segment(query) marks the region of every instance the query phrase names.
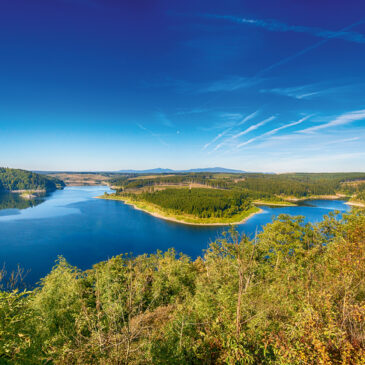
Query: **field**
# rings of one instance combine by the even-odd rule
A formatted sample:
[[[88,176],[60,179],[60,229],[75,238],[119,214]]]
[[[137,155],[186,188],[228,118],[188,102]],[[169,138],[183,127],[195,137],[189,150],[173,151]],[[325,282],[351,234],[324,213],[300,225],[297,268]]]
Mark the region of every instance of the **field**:
[[[58,179],[65,181],[66,186],[89,186],[102,185],[106,185],[110,178],[110,177],[101,174],[87,173],[54,173],[47,176],[59,178]]]

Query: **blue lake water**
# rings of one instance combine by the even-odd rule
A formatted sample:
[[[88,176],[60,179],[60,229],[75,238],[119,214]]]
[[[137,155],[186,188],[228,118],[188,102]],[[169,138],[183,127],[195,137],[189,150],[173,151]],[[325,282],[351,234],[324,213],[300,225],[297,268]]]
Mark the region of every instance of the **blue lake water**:
[[[18,264],[28,272],[26,279],[27,284],[33,284],[50,271],[58,255],[63,255],[71,264],[83,269],[91,268],[93,264],[121,253],[132,253],[136,255],[144,253],[154,253],[157,249],[164,250],[173,247],[179,252],[183,252],[194,258],[201,255],[211,241],[217,238],[226,227],[192,226],[161,220],[118,201],[94,199],[94,197],[110,191],[108,187],[68,187],[50,194],[42,204],[24,209],[8,209],[0,210],[0,266],[5,263],[7,271],[15,269]],[[351,209],[341,201],[314,200],[309,202],[310,206],[284,207],[262,207],[263,212],[252,217],[244,224],[238,226],[239,231],[252,235],[279,214],[304,215],[306,222],[318,222],[331,211],[347,212]]]

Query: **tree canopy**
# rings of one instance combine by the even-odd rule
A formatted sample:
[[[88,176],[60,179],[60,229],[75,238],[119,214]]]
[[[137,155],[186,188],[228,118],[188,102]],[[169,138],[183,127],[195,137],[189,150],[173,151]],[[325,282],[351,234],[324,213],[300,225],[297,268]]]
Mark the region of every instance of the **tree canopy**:
[[[140,175],[128,175],[113,177],[110,181],[112,185],[126,192],[132,192],[137,189],[146,189],[156,186],[164,186],[175,185],[188,186],[191,184],[199,184],[209,187],[224,189],[245,191],[256,199],[277,199],[281,196],[283,197],[290,196],[301,198],[309,197],[315,195],[332,195],[339,192],[346,192],[350,193],[354,190],[346,183],[359,180],[365,182],[365,173],[297,173],[275,174],[252,173],[232,174],[210,173],[182,173],[180,174],[173,174],[151,177]]]
[[[172,210],[177,213],[191,214],[200,218],[221,217],[231,217],[249,209],[252,205],[247,193],[227,190],[221,190],[198,188],[187,189],[186,187],[179,189],[169,189],[153,192],[147,192],[137,195],[133,195],[134,199],[146,201],[150,203],[155,204],[165,209]]]
[[[52,191],[56,190],[58,186],[63,188],[64,184],[63,181],[43,175],[36,173],[24,170],[7,168],[0,168],[0,191],[29,190],[37,190]]]

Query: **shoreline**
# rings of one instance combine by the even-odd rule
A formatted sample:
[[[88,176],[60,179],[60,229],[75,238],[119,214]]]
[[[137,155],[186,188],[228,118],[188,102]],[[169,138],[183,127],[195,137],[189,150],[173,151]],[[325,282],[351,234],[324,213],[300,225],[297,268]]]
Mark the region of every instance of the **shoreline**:
[[[346,198],[346,195],[340,194],[336,195],[314,195],[307,197],[298,198],[294,197],[281,197],[285,200],[291,202],[300,202],[308,200],[342,200]]]
[[[256,206],[266,206],[271,207],[269,206],[276,207],[274,206],[281,207],[293,207],[298,206],[298,205],[292,202],[273,202],[257,201],[253,201],[253,204]]]
[[[347,205],[356,207],[360,207],[365,208],[365,204],[360,202],[353,201],[349,201],[345,203]]]
[[[260,214],[264,211],[260,208],[256,207],[258,210],[249,214],[248,216],[237,222],[232,222],[228,223],[224,222],[218,223],[220,222],[210,223],[201,223],[189,222],[182,220],[177,219],[173,217],[169,217],[157,212],[151,212],[145,209],[139,207],[135,204],[129,201],[121,199],[115,199],[107,197],[99,196],[94,198],[109,200],[120,201],[127,205],[131,205],[134,209],[142,211],[157,218],[173,222],[187,225],[202,226],[223,226],[238,225],[243,224],[249,220],[252,217],[257,214]]]
[[[240,225],[245,223],[256,214],[260,214],[265,211],[259,206],[278,206],[282,207],[299,206],[294,202],[300,202],[308,200],[314,200],[318,199],[327,200],[341,200],[342,196],[337,195],[333,196],[326,195],[328,196],[313,196],[309,198],[300,198],[287,201],[290,204],[280,203],[274,203],[268,204],[268,202],[253,202],[253,207],[259,210],[251,213],[246,217],[239,221],[235,222],[221,222],[203,223],[189,222],[182,219],[181,220],[176,218],[167,216],[159,212],[153,212],[142,208],[137,205],[131,201],[119,198],[115,198],[100,196],[94,198],[109,200],[120,201],[127,205],[131,205],[134,209],[142,211],[157,218],[173,222],[187,225],[202,226],[221,226]],[[345,202],[346,205],[365,208],[365,204],[358,202]]]
[[[23,189],[21,190],[12,190],[8,191],[9,193],[20,194],[42,193],[46,193],[48,191],[45,189]]]

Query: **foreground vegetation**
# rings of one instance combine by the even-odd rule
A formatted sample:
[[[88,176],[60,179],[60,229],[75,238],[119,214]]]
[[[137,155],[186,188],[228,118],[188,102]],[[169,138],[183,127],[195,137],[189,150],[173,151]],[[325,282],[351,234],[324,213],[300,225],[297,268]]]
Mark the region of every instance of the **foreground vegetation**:
[[[42,191],[46,192],[51,191],[64,187],[63,181],[56,178],[49,177],[39,174],[28,171],[16,169],[4,168],[0,168],[0,192],[17,191],[29,190],[34,191]]]
[[[179,255],[173,250],[135,257],[121,255],[96,265],[90,270],[83,272],[70,265],[61,257],[54,268],[33,291],[5,290],[0,291],[0,362],[7,364],[224,364],[363,364],[365,360],[365,212],[356,211],[338,220],[332,214],[318,225],[304,224],[301,217],[280,216],[252,241],[233,230],[209,246],[203,257],[193,261],[185,255]]]

